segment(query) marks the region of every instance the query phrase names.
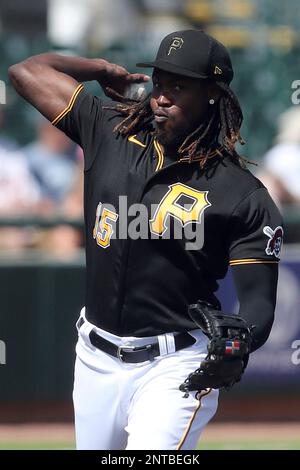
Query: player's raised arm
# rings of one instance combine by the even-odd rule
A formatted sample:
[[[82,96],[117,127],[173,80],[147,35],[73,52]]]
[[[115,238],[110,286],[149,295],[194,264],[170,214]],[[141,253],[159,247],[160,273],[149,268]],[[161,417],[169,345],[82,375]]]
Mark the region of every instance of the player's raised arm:
[[[9,68],[9,76],[16,91],[42,113],[46,117],[50,120],[55,119],[61,111],[67,107],[76,88],[80,82],[97,80],[106,93],[109,94],[105,87],[111,88],[119,93],[123,93],[126,87],[132,83],[140,83],[148,80],[150,78],[143,74],[131,74],[124,68],[118,65],[110,63],[102,59],[90,59],[78,57],[71,57],[50,53],[46,53],[31,57],[20,63],[14,65]]]

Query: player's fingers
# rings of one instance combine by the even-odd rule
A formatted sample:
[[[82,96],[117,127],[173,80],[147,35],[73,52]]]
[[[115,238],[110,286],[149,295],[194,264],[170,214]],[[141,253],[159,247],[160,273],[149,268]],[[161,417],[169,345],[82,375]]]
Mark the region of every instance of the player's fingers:
[[[137,83],[148,82],[151,78],[151,77],[145,74],[141,74],[137,73],[135,74],[129,74],[127,77],[127,81],[131,83]]]

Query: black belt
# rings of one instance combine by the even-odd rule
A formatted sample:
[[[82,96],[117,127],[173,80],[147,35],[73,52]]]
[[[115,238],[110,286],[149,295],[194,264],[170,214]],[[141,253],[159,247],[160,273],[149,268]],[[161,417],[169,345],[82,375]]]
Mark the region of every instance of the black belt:
[[[88,334],[92,345],[110,355],[119,358],[122,362],[131,363],[137,363],[151,360],[160,355],[160,350],[158,342],[139,347],[131,346],[118,346],[102,337],[93,330]],[[175,351],[177,351],[192,345],[197,340],[188,333],[174,333]],[[77,327],[80,328],[85,321],[81,316]]]

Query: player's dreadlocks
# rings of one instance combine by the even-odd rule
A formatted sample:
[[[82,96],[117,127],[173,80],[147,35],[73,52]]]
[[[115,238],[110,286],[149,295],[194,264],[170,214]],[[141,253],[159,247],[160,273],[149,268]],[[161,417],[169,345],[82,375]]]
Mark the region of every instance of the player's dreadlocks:
[[[216,149],[218,144],[224,147],[234,161],[241,166],[245,166],[246,160],[237,153],[235,146],[238,141],[242,146],[245,142],[240,135],[240,128],[242,123],[243,117],[242,111],[238,100],[231,88],[225,82],[216,82],[222,93],[216,106],[211,106],[208,119],[189,135],[186,138],[179,149],[179,156],[188,158],[190,162],[196,160],[200,162],[201,169],[205,166],[211,152]],[[110,96],[120,102],[114,107],[107,106],[106,109],[111,109],[116,110],[125,117],[113,130],[118,134],[124,136],[135,134],[140,130],[151,123],[153,115],[150,105],[150,94],[145,98],[140,101],[126,98],[110,89],[108,89]]]

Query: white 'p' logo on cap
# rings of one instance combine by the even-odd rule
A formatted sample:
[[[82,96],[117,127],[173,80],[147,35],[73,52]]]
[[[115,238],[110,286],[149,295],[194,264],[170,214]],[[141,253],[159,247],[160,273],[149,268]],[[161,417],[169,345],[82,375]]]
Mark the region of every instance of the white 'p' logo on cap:
[[[179,49],[183,46],[184,42],[184,40],[180,37],[173,37],[172,40],[172,42],[170,46],[168,51],[168,55],[170,55],[172,51],[175,51]]]

